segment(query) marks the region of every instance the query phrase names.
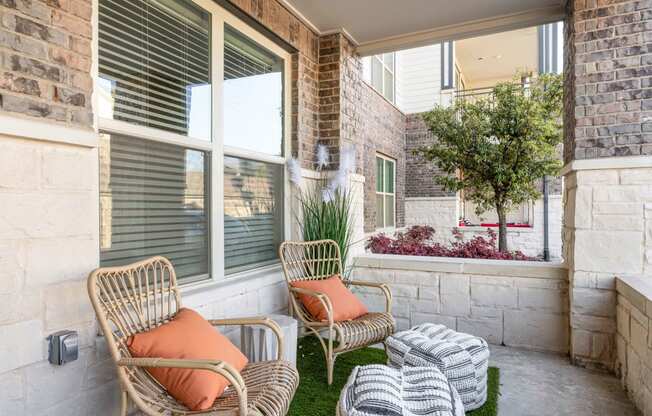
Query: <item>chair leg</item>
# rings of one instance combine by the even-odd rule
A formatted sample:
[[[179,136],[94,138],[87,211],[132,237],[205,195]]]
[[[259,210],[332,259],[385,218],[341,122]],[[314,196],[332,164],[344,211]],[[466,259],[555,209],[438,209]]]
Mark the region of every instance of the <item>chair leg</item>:
[[[128,396],[126,391],[122,391],[121,394],[121,409],[120,414],[121,416],[125,416],[127,415],[128,405]]]
[[[333,354],[333,330],[330,328],[329,333],[327,361],[328,385],[331,385],[333,382],[333,376],[334,370],[335,358]]]

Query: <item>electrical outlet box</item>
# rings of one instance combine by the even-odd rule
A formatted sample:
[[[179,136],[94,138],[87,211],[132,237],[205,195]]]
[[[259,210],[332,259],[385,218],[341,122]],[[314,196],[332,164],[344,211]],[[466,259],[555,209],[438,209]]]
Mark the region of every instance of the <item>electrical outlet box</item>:
[[[79,343],[78,334],[76,331],[64,330],[52,334],[47,338],[49,342],[48,351],[48,359],[51,364],[58,365],[62,365],[68,362],[74,361],[78,359]]]

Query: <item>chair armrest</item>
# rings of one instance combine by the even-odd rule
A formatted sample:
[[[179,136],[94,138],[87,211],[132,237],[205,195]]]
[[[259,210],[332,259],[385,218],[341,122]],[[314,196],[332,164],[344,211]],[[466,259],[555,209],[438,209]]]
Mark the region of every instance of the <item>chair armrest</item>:
[[[279,325],[275,321],[268,317],[251,317],[247,318],[216,319],[208,320],[209,323],[214,326],[234,326],[257,325],[265,326],[271,329],[275,336],[278,343],[277,360],[281,360],[283,356],[284,345],[282,331]]]
[[[361,281],[353,280],[348,281],[349,285],[364,287],[371,287],[376,288],[382,291],[386,299],[386,312],[391,314],[392,294],[390,288],[386,284],[382,283]]]
[[[192,359],[194,360],[182,359],[150,358],[123,358],[117,361],[117,365],[121,367],[165,368],[176,368],[206,370],[216,373],[224,377],[233,386],[239,398],[239,416],[247,416],[247,391],[244,380],[240,374],[233,366],[226,362],[220,360],[202,359]]]
[[[327,312],[328,318],[328,322],[329,326],[332,326],[334,322],[333,319],[333,308],[332,303],[326,294],[316,291],[308,289],[293,287],[290,288],[291,293],[296,294],[301,294],[317,298],[323,305]]]

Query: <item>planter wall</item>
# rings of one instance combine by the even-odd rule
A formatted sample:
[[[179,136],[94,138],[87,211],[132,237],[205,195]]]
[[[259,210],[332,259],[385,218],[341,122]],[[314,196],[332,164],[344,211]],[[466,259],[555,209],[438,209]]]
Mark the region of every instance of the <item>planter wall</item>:
[[[617,352],[616,369],[620,375],[624,387],[635,404],[645,415],[652,415],[652,283],[647,279],[629,277],[627,278],[618,278],[616,283],[617,293],[617,324],[616,347]]]
[[[442,258],[369,254],[356,257],[353,278],[361,280],[370,280],[386,283],[391,287],[394,297],[392,310],[401,330],[425,322],[440,323],[457,330],[484,337],[490,343],[566,354],[569,350],[568,283],[567,270],[562,264],[553,263]],[[380,309],[384,305],[380,295],[366,288],[358,293],[372,309]]]

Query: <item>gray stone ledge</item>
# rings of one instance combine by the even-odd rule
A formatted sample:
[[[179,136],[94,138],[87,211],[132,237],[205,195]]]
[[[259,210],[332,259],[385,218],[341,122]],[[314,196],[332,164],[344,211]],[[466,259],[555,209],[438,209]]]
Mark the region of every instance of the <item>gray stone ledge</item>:
[[[568,271],[565,264],[557,262],[542,262],[474,259],[439,257],[411,256],[376,254],[365,254],[356,257],[353,262],[355,267],[363,267],[385,269],[454,273],[510,277],[554,279],[568,281]]]

